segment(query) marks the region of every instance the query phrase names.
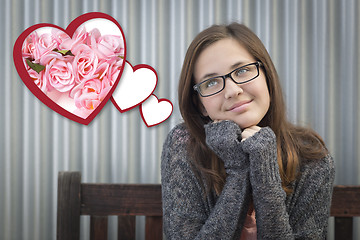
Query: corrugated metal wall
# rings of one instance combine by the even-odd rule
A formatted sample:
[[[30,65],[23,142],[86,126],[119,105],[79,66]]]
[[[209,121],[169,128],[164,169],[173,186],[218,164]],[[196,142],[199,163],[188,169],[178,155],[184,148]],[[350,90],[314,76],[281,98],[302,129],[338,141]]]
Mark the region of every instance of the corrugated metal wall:
[[[81,170],[85,182],[126,182],[160,183],[160,157],[162,144],[169,129],[181,120],[177,104],[177,83],[184,55],[188,45],[198,31],[215,23],[228,23],[234,21],[244,23],[256,32],[268,49],[279,72],[288,104],[289,117],[297,123],[311,126],[323,136],[336,161],[336,184],[360,184],[360,127],[359,82],[360,30],[360,3],[355,0],[284,1],[267,0],[219,1],[201,1],[129,0],[125,1],[109,0],[75,1],[64,0],[1,0],[0,17],[0,71],[2,75],[0,91],[0,105],[2,113],[0,119],[0,239],[55,239],[56,221],[57,173],[64,170]],[[129,61],[133,64],[149,64],[157,70],[159,81],[155,94],[160,97],[167,98],[174,103],[174,112],[166,122],[149,129],[143,123],[137,108],[122,114],[109,102],[95,119],[87,126],[80,125],[53,112],[32,95],[19,78],[12,61],[12,47],[17,37],[29,26],[42,22],[54,23],[64,28],[74,19],[85,12],[99,11],[109,14],[117,20],[123,28],[127,42]],[[81,234],[85,240],[88,235],[84,230]]]

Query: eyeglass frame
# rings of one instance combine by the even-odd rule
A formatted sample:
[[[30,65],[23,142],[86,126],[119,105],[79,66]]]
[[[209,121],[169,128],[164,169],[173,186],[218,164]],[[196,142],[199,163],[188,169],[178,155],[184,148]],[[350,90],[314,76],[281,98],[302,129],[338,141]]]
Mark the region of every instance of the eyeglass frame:
[[[225,87],[225,82],[226,78],[230,78],[234,83],[238,84],[242,84],[247,83],[253,80],[259,76],[260,75],[260,71],[259,68],[260,68],[262,64],[260,61],[255,61],[257,62],[250,63],[239,67],[231,71],[230,73],[220,76],[217,76],[209,78],[199,83],[194,85],[193,88],[196,92],[198,92],[201,97],[207,97],[212,96],[221,92]],[[257,75],[254,77],[250,79],[243,82],[237,82],[232,78],[231,74],[236,71],[250,65],[255,65],[257,69]],[[223,87],[218,91],[214,93],[207,95],[203,95],[200,90],[200,88],[199,86],[205,82],[215,78],[219,78],[220,77],[223,79]]]

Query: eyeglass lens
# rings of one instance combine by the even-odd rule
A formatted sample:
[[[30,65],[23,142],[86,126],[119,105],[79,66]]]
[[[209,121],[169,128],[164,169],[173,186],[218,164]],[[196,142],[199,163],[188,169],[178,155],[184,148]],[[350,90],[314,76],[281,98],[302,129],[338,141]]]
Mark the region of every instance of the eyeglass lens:
[[[204,96],[208,96],[213,95],[223,90],[225,86],[225,78],[229,76],[230,74],[230,78],[235,82],[239,84],[247,82],[257,77],[259,73],[258,72],[258,63],[253,63],[241,67],[234,70],[230,73],[226,75],[212,78],[209,79],[204,81],[198,85],[198,91],[199,89],[201,95]]]

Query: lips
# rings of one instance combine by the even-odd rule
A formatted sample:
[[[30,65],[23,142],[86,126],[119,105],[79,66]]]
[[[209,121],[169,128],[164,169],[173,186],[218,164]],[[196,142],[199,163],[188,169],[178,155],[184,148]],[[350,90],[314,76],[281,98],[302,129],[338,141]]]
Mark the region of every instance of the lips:
[[[248,104],[252,102],[252,100],[244,100],[239,102],[238,102],[232,105],[226,110],[229,111],[241,112],[245,110]]]

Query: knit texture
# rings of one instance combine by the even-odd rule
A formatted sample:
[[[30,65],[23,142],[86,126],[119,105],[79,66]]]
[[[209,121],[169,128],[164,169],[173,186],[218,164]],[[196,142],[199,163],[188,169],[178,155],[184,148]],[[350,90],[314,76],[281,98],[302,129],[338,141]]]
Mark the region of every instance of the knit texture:
[[[205,125],[206,137],[206,143],[223,161],[227,176],[223,190],[219,196],[213,192],[205,197],[203,182],[193,172],[188,151],[189,134],[184,124],[177,125],[168,135],[163,147],[161,164],[164,232],[166,239],[240,239],[241,233],[252,196],[256,215],[257,233],[257,239],[325,239],[329,214],[334,176],[334,167],[333,160],[330,155],[322,159],[301,161],[299,178],[293,183],[293,193],[287,196],[282,188],[277,159],[276,140],[274,132],[268,127],[262,129],[241,143],[241,131],[237,124],[231,121],[222,121]]]

